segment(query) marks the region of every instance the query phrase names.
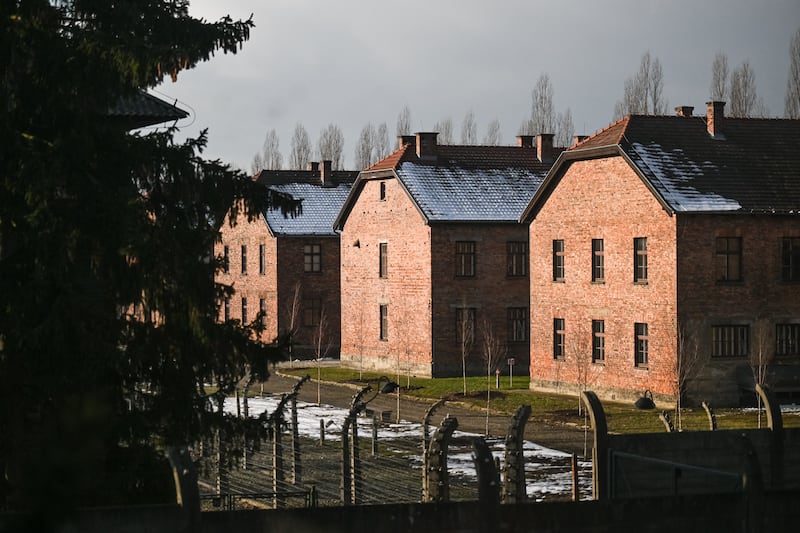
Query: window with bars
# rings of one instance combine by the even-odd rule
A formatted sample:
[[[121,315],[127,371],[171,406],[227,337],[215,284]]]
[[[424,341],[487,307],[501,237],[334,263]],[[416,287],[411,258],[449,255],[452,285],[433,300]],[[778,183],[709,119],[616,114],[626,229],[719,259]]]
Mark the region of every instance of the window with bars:
[[[592,281],[600,283],[604,281],[604,243],[603,239],[592,239]]]
[[[636,367],[647,367],[649,363],[649,347],[648,324],[644,323],[635,323],[634,332],[634,359]]]
[[[800,237],[782,238],[782,281],[800,281]]]
[[[388,305],[379,305],[379,339],[383,341],[388,340]]]
[[[507,241],[507,276],[512,277],[523,277],[527,275],[528,259],[528,243],[524,241]]]
[[[245,245],[241,245],[241,274],[245,275],[246,273],[247,275],[247,246]]]
[[[796,356],[800,355],[800,324],[776,324],[776,356]]]
[[[563,282],[565,278],[565,247],[564,240],[558,239],[553,241],[552,259],[553,269],[553,282]]]
[[[458,277],[474,277],[476,268],[475,266],[476,260],[476,243],[473,241],[456,241],[456,271],[455,275]]]
[[[748,325],[721,325],[717,326],[712,326],[712,357],[741,357],[749,355],[750,333],[750,329]]]
[[[565,357],[565,318],[553,318],[553,358],[557,360],[563,360]]]
[[[604,320],[592,320],[592,362],[597,364],[604,363],[605,359],[605,335]]]
[[[306,244],[304,247],[304,272],[321,272],[321,244]]]
[[[742,245],[741,238],[737,237],[716,237],[716,273],[718,281],[742,281]]]
[[[388,243],[379,243],[379,278],[387,278],[388,272],[387,268],[388,266]]]
[[[634,238],[634,283],[646,283],[648,280],[648,257],[647,238],[643,237],[638,238]]]
[[[511,307],[507,309],[508,331],[508,342],[523,342],[528,340],[528,309],[525,307]]]

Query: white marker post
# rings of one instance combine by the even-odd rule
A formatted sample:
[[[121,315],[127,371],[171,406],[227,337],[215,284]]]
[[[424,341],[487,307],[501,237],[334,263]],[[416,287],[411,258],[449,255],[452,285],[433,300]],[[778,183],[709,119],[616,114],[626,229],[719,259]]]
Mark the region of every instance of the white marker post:
[[[510,383],[510,388],[513,388],[513,368],[515,364],[515,358],[510,358],[506,361],[509,367]]]

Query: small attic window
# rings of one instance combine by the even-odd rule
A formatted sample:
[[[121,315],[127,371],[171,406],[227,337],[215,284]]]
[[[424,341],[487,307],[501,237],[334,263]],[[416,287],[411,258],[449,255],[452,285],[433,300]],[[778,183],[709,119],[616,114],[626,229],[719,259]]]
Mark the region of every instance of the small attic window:
[[[386,199],[386,183],[382,180],[379,184],[379,197],[380,201],[385,201]]]

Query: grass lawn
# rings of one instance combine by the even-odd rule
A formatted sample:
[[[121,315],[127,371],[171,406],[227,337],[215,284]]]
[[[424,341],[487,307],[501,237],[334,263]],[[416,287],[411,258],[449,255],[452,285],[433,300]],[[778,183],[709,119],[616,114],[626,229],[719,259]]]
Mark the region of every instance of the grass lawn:
[[[529,377],[515,376],[511,387],[508,375],[500,377],[500,387],[496,389],[494,375],[490,381],[491,396],[490,407],[493,411],[510,415],[521,405],[528,404],[532,406],[532,418],[546,422],[582,425],[585,417],[578,414],[578,400],[576,395],[559,395],[534,392],[529,390]],[[400,376],[401,394],[411,397],[434,400],[445,398],[481,409],[486,407],[487,377],[468,377],[466,381],[467,387],[467,397],[463,395],[464,383],[461,377],[436,379]],[[664,432],[666,428],[657,415],[663,410],[667,411],[674,425],[678,427],[674,405],[657,405],[658,410],[640,410],[628,403],[603,402],[610,433]],[[715,410],[718,429],[758,428],[758,414],[756,409],[725,408]],[[324,367],[320,369],[321,380],[359,385],[375,384],[384,374],[364,372],[360,380],[358,370],[334,367]],[[682,409],[682,430],[708,430],[709,424],[705,410],[698,406]],[[783,413],[783,427],[800,427],[800,409],[796,412]],[[280,369],[282,372],[300,377],[310,373],[315,379],[317,368],[311,366],[307,368]],[[761,419],[762,427],[766,426],[766,416],[762,414]],[[390,375],[389,379],[397,379]]]

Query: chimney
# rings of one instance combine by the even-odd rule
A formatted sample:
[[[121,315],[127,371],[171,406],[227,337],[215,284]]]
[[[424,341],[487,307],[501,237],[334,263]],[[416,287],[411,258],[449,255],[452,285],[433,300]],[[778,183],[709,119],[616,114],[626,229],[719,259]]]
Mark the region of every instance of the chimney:
[[[711,138],[724,139],[723,130],[724,132],[724,111],[725,101],[709,101],[707,104],[707,130]]]
[[[549,134],[541,133],[536,136],[537,140],[537,158],[544,163],[552,163],[554,159],[553,154],[554,151],[553,146],[554,134]]]
[[[586,135],[576,135],[573,137],[573,141],[572,145],[573,147],[587,139],[589,137]]]
[[[319,163],[314,161],[309,161],[308,163],[307,170],[315,174],[319,171]]]
[[[322,185],[325,186],[333,185],[332,180],[332,160],[323,160],[320,169],[320,180]]]
[[[533,148],[534,135],[518,135],[517,137],[518,147],[525,148]]]
[[[413,135],[398,135],[397,140],[398,138],[398,149],[403,147],[405,144],[415,145],[416,141],[416,137]]]
[[[416,154],[421,159],[436,159],[437,145],[437,140],[438,132],[416,132]]]
[[[692,117],[694,106],[677,106],[675,108],[676,116],[681,117]]]

